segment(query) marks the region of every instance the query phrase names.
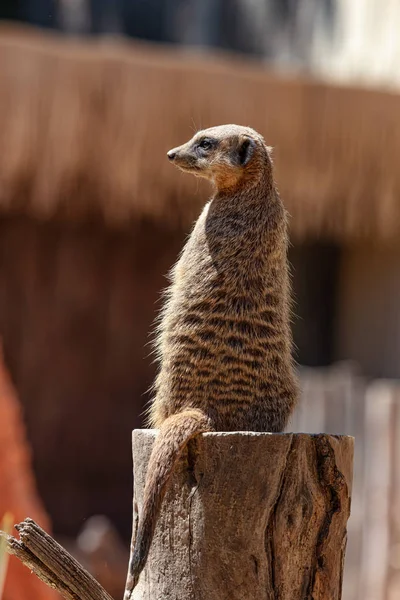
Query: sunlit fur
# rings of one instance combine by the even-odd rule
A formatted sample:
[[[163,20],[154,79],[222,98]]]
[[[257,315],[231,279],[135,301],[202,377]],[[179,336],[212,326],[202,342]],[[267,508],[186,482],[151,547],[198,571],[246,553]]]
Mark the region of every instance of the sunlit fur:
[[[188,143],[174,150],[174,162],[179,168],[210,179],[215,187],[215,195],[205,207],[171,274],[171,284],[167,294],[159,325],[156,344],[160,367],[154,388],[154,398],[149,413],[149,425],[160,429],[149,464],[142,511],[131,563],[131,589],[135,585],[146,560],[166,485],[177,459],[190,438],[203,431],[260,431],[279,432],[283,430],[295,405],[298,391],[292,360],[292,341],[290,327],[290,291],[287,257],[287,216],[274,184],[270,151],[261,136],[251,129],[234,125],[225,125],[198,132]],[[214,139],[213,147],[203,151],[198,145],[202,139]]]

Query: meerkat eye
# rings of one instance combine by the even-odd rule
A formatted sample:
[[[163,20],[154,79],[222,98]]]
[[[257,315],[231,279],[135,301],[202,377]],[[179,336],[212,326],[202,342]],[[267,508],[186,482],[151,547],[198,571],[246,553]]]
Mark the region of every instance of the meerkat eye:
[[[210,141],[206,139],[205,139],[198,143],[199,148],[206,150],[210,149],[212,145]]]

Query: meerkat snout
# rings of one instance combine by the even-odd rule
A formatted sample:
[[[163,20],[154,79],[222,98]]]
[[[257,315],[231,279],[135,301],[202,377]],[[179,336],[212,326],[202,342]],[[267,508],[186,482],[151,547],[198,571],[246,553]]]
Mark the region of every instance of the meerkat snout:
[[[170,161],[173,161],[174,160],[176,156],[176,152],[173,150],[171,150],[167,152],[167,156]]]

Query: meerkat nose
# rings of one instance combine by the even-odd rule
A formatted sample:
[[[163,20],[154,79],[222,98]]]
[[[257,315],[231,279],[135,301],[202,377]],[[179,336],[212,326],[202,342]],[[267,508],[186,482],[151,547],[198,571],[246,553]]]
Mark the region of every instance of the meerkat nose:
[[[167,156],[170,161],[174,160],[176,156],[176,152],[173,150],[171,150],[167,152]]]

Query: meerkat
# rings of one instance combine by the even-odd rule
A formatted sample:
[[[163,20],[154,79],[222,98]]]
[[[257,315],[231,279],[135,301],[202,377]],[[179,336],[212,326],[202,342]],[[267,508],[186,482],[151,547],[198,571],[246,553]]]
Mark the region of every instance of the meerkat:
[[[154,386],[155,395],[149,413],[149,426],[159,429],[149,462],[142,509],[130,564],[128,592],[132,592],[146,561],[167,483],[178,459],[189,440],[198,434],[211,431],[255,431],[282,432],[296,403],[298,388],[292,356],[292,340],[290,324],[290,282],[287,257],[287,214],[275,186],[270,150],[262,136],[251,128],[234,125],[224,125],[200,131],[187,143],[168,152],[168,159],[181,170],[211,180],[216,192],[202,212],[170,276],[171,280],[157,332],[156,346],[160,367]]]

